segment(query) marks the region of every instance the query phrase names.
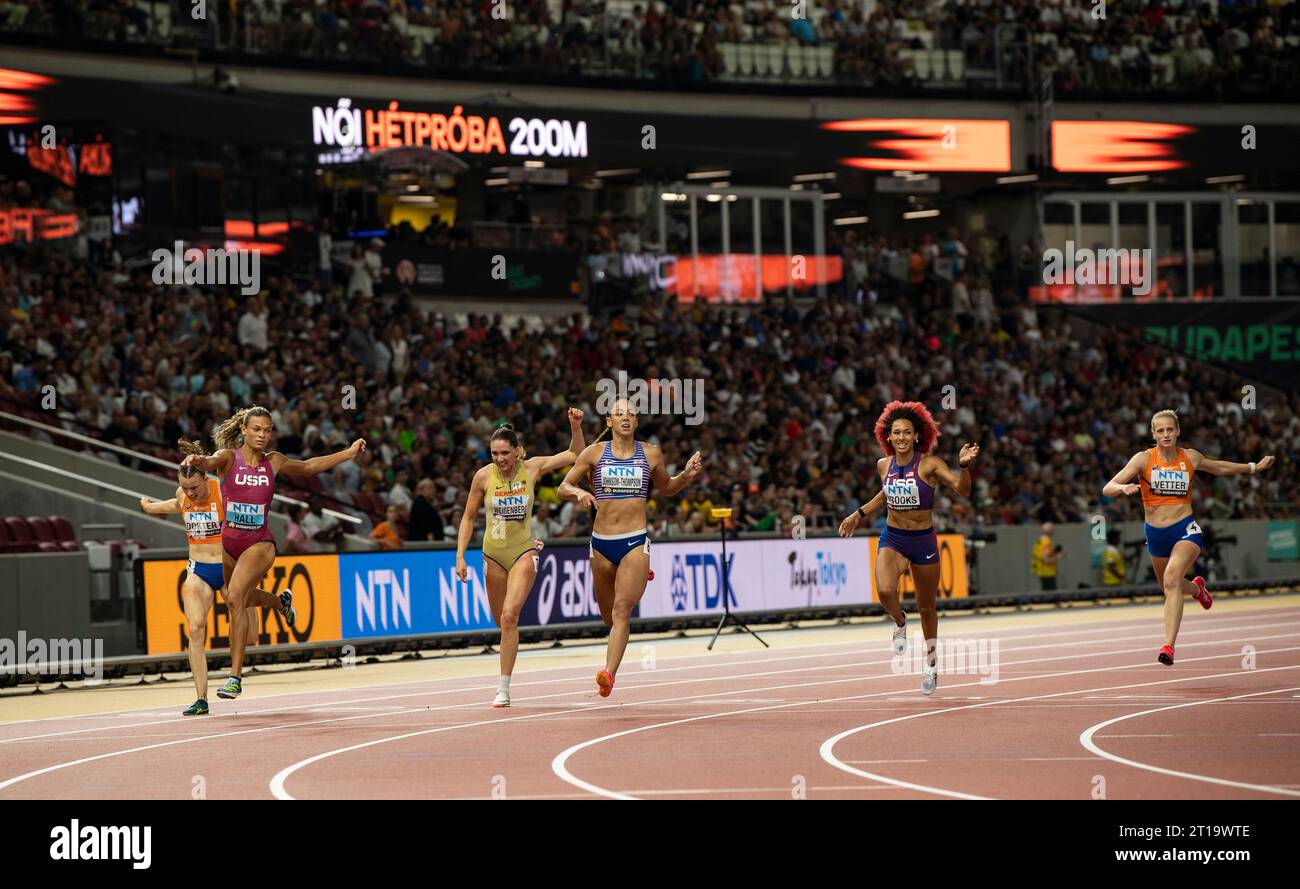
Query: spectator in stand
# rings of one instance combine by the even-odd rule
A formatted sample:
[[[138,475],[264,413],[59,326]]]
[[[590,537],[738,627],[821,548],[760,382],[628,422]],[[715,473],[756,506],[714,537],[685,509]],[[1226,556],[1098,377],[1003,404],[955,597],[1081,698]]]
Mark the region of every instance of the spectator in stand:
[[[338,551],[345,533],[340,520],[323,512],[321,499],[313,498],[310,502],[310,509],[302,519],[301,524],[303,533],[307,538],[310,552],[317,553]]]
[[[390,504],[385,510],[385,520],[374,527],[371,532],[370,537],[378,543],[383,550],[397,550],[402,548],[403,544],[399,532],[399,525],[400,513],[398,507]]]
[[[311,541],[304,528],[302,523],[309,513],[308,506],[292,506],[290,509],[285,542],[285,552],[289,554],[305,554],[313,551]]]
[[[407,540],[412,541],[441,541],[445,539],[445,528],[442,516],[434,504],[435,487],[432,479],[424,478],[417,484],[415,501],[411,508]]]

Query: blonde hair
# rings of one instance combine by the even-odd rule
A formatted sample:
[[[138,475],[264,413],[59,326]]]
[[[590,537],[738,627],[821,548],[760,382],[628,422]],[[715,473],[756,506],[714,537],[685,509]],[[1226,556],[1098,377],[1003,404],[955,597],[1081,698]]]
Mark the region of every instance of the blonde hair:
[[[213,440],[218,450],[238,448],[242,443],[243,436],[241,430],[250,417],[264,417],[268,419],[272,419],[269,411],[262,406],[252,406],[238,411],[231,417],[219,425],[213,432]]]
[[[1155,424],[1158,419],[1166,417],[1172,419],[1175,425],[1176,430],[1180,430],[1180,425],[1177,412],[1173,410],[1166,409],[1157,412],[1152,416],[1150,426],[1153,431]]]
[[[193,441],[182,438],[178,440],[177,445],[180,452],[185,455],[207,456],[200,441]],[[194,465],[183,465],[178,468],[178,474],[180,478],[190,478],[205,475]]]

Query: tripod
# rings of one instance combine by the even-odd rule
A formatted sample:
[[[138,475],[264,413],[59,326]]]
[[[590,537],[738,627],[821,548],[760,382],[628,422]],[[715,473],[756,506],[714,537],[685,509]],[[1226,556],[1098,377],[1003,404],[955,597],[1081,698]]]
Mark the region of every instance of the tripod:
[[[770,647],[765,641],[730,612],[729,568],[725,549],[726,533],[725,522],[719,521],[722,549],[723,577],[723,587],[722,591],[724,608],[724,613],[707,648],[711,651],[717,639],[723,628],[729,621],[745,632],[750,634],[766,648]],[[712,518],[725,519],[732,515],[732,508],[716,508],[711,511]]]

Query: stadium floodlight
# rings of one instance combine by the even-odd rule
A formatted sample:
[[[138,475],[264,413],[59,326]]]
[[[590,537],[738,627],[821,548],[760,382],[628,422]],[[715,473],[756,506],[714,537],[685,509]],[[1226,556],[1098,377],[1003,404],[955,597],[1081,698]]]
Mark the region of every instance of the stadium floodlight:
[[[1239,174],[1234,175],[1230,175],[1211,177],[1205,179],[1206,184],[1214,185],[1217,184],[1225,184],[1237,182],[1243,182],[1246,176]]]
[[[688,200],[688,196],[682,193],[664,192],[660,196],[662,201],[673,202],[683,202]]]
[[[859,216],[854,216],[835,218],[832,223],[839,226],[865,224],[869,221],[869,217],[864,215]]]
[[[833,200],[842,198],[842,193],[836,192],[828,192],[822,194],[823,200]]]
[[[545,168],[545,161],[537,160],[524,160],[524,168]]]
[[[687,179],[692,180],[728,178],[732,175],[732,171],[728,170],[708,170],[704,171],[698,171],[687,173]]]
[[[485,180],[485,185],[490,186],[498,186],[511,184],[509,178],[494,178]]]
[[[1038,181],[1039,177],[1037,174],[1026,174],[1020,175],[999,177],[995,180],[997,184],[1012,184],[1034,182]]]
[[[1109,177],[1107,180],[1107,185],[1116,185],[1133,184],[1150,181],[1150,176],[1146,175],[1134,175],[1130,176]]]
[[[792,182],[806,182],[835,179],[837,175],[835,172],[820,173],[798,174],[792,177]]]
[[[902,215],[904,220],[938,217],[941,213],[940,209],[935,208],[931,209],[917,210],[904,212]]]

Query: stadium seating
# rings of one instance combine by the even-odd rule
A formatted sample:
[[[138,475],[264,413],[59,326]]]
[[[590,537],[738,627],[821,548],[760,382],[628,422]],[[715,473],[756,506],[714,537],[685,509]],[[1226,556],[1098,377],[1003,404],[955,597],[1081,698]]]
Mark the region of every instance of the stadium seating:
[[[1215,59],[1217,90],[1273,91],[1284,95],[1299,84],[1300,30],[1297,0],[1207,5],[1207,14],[1191,14],[1160,0],[1111,6],[1105,20],[1094,19],[1081,7],[1049,5],[1050,14],[1013,4],[994,6],[975,0],[926,5],[884,0],[863,4],[842,0],[809,0],[805,22],[792,23],[790,4],[776,0],[703,0],[691,5],[641,0],[564,4],[556,0],[522,0],[512,5],[512,26],[500,29],[489,17],[492,5],[453,0],[435,5],[330,4],[329,19],[339,18],[334,32],[304,25],[305,12],[297,4],[237,4],[233,16],[222,6],[220,28],[192,30],[174,22],[170,6],[138,0],[113,5],[84,0],[35,0],[10,4],[0,20],[0,38],[31,34],[112,51],[114,40],[163,50],[197,43],[254,61],[272,57],[282,64],[379,62],[440,70],[515,70],[527,75],[645,78],[681,85],[714,78],[759,84],[884,84],[925,88],[961,85],[974,73],[965,52],[977,48],[1034,46],[1032,72],[1029,53],[1003,52],[1001,64],[1003,87],[1022,90],[1050,74],[1064,92],[1196,91],[1208,85],[1206,71],[1194,64],[1174,64],[1200,40]],[[1102,45],[1115,55],[1132,34],[1142,54],[1122,67],[1085,58],[1087,46]],[[876,61],[834,70],[835,55]],[[471,45],[444,35],[463,35],[478,28],[482,38]],[[1078,61],[1060,64],[1058,50],[1072,46]],[[1277,55],[1277,62],[1252,71],[1250,60]]]

